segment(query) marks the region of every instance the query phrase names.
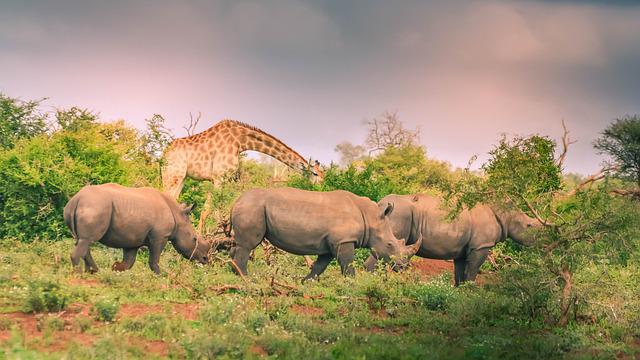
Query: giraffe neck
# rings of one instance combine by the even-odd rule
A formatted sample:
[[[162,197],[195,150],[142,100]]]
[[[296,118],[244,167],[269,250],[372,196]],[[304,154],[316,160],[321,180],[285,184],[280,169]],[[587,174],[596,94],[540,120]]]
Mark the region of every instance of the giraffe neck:
[[[279,140],[273,136],[265,132],[258,129],[237,124],[241,128],[237,139],[239,142],[239,152],[248,151],[256,151],[270,156],[285,164],[294,170],[301,171],[308,165],[306,160],[302,156]]]

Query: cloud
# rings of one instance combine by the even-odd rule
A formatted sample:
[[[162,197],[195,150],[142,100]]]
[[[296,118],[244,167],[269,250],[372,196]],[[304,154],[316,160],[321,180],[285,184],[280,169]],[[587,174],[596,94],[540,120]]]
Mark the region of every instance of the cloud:
[[[227,116],[249,122],[272,132],[304,155],[312,155],[326,162],[337,158],[332,148],[342,141],[362,142],[365,132],[361,120],[395,109],[408,126],[422,126],[423,141],[430,154],[463,167],[471,155],[487,153],[501,132],[527,134],[537,132],[552,135],[561,133],[560,121],[564,117],[578,142],[566,162],[570,169],[586,173],[597,169],[599,161],[589,143],[615,117],[640,111],[637,100],[640,96],[640,7],[601,1],[446,1],[362,2],[289,0],[265,1],[96,1],[64,0],[53,2],[8,1],[0,15],[0,91],[28,98],[51,97],[51,105],[90,107],[108,119],[122,117],[141,127],[143,119],[156,112],[164,114],[178,132],[191,111],[203,111],[203,127]]]

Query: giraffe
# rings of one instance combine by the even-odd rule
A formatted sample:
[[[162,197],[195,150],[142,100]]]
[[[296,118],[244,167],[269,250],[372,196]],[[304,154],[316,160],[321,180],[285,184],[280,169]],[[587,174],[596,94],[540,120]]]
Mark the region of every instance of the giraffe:
[[[253,126],[234,120],[224,119],[203,132],[174,140],[165,151],[162,178],[164,192],[177,199],[182,190],[186,177],[198,180],[209,180],[218,188],[221,184],[223,175],[230,170],[236,170],[239,165],[239,153],[250,150],[260,152],[273,157],[299,172],[309,169],[314,182],[321,181],[323,176],[319,162],[309,163],[301,155],[273,136]]]

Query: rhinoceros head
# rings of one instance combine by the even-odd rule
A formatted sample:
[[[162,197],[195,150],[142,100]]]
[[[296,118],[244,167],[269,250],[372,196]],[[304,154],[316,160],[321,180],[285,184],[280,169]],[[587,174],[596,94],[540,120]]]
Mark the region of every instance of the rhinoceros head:
[[[183,204],[179,206],[178,214],[173,214],[176,222],[176,228],[173,236],[171,240],[174,246],[179,253],[186,258],[205,264],[208,262],[208,256],[209,246],[196,232],[189,218],[189,215],[193,209],[193,205],[189,206]]]
[[[393,261],[395,268],[401,268],[407,265],[411,257],[417,252],[421,245],[422,241],[422,236],[414,245],[406,246],[406,239],[402,239],[398,240],[393,233],[389,217],[393,211],[394,207],[393,203],[388,203],[380,208],[380,213],[375,221],[370,226],[369,245],[372,250],[374,257],[387,261]]]
[[[505,215],[507,236],[518,243],[526,246],[530,246],[534,244],[536,239],[535,240],[536,229],[542,227],[542,224],[537,220],[530,217],[520,210],[513,210]]]

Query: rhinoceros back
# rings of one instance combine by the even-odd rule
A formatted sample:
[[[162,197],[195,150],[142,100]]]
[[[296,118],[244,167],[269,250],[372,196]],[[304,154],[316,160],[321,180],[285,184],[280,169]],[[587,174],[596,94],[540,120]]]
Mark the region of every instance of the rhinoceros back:
[[[103,184],[105,185],[86,186],[71,199],[65,210],[65,221],[76,238],[89,238],[113,247],[133,247],[142,245],[150,231],[160,232],[168,236],[175,225],[170,205],[163,194],[153,188],[129,188],[114,184]]]

